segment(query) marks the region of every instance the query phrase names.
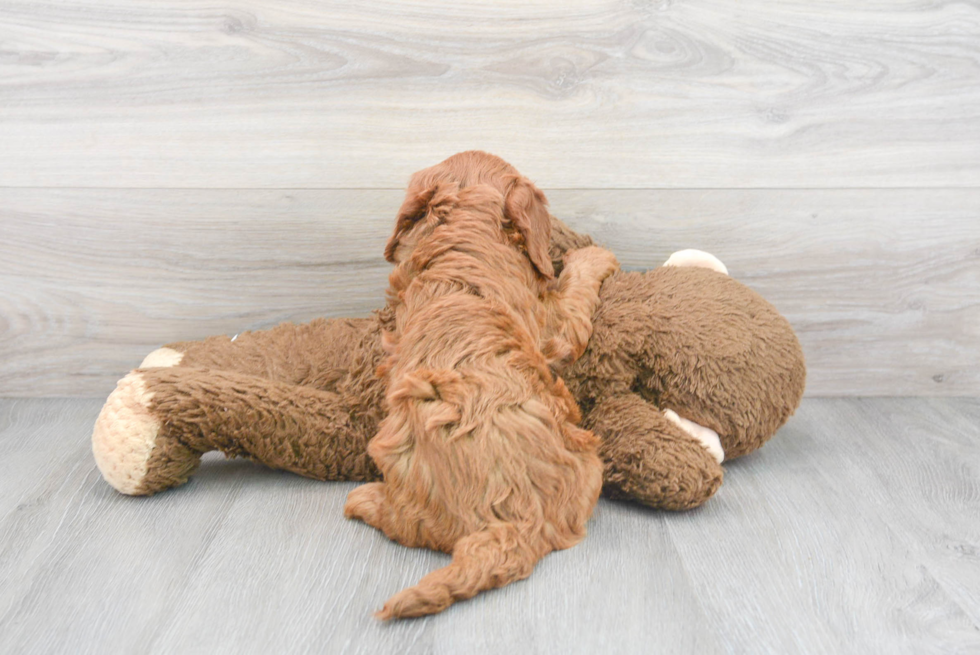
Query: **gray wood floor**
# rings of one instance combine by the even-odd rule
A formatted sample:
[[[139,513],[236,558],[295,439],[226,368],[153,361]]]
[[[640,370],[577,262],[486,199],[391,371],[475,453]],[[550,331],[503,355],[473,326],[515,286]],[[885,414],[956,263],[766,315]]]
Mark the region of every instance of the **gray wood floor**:
[[[384,625],[370,617],[388,596],[446,561],[443,555],[399,547],[364,525],[343,520],[340,509],[351,484],[314,482],[241,462],[210,457],[190,485],[146,500],[120,496],[102,481],[90,456],[88,436],[101,402],[90,400],[0,400],[0,653],[268,653],[272,652],[419,653],[525,652],[560,653],[980,653],[980,399],[808,399],[790,423],[763,450],[728,465],[725,486],[703,509],[679,514],[648,511],[632,505],[601,501],[583,545],[547,557],[528,580],[484,595],[423,620]]]

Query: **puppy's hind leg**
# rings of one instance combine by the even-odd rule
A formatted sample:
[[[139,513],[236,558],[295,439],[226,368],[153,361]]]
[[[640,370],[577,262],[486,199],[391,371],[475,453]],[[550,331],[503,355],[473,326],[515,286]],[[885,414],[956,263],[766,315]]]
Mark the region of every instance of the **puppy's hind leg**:
[[[352,490],[348,495],[344,509],[344,516],[349,519],[358,519],[373,527],[383,531],[382,522],[386,502],[385,483],[377,482],[362,485]]]

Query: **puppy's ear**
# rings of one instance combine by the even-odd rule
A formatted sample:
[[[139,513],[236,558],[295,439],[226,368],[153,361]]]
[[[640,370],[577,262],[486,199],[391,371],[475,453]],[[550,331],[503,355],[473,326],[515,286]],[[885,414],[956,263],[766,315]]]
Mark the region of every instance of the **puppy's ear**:
[[[529,258],[540,275],[547,279],[554,278],[554,270],[549,254],[551,230],[551,221],[547,206],[547,200],[543,193],[526,178],[520,176],[514,183],[506,197],[504,210],[506,217],[522,235]]]
[[[388,262],[394,263],[394,254],[403,235],[410,230],[420,220],[432,214],[441,219],[448,210],[456,201],[457,197],[458,185],[444,182],[437,182],[422,188],[420,192],[417,185],[411,185],[397,216],[395,230],[386,245],[385,252],[385,257]]]

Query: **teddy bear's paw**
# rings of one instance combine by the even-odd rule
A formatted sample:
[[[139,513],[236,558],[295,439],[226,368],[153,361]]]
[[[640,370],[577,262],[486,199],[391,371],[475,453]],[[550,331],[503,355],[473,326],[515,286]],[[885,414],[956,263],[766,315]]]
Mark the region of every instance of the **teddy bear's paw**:
[[[147,392],[142,375],[138,372],[132,372],[121,380],[108,398],[96,421],[92,437],[93,453],[100,471],[107,482],[122,493],[132,495],[141,494],[150,459],[161,425],[148,409],[152,394]]]
[[[711,254],[700,250],[692,249],[687,249],[673,253],[664,264],[664,266],[689,267],[696,267],[707,268],[726,275],[728,274],[727,268],[718,258]]]
[[[161,347],[148,354],[138,368],[171,367],[178,365],[184,357],[184,353],[167,347]]]
[[[718,434],[714,431],[682,417],[672,410],[668,409],[664,410],[665,417],[698,441],[704,446],[720,465],[724,460],[724,452]]]
[[[166,434],[161,430],[162,422],[150,407],[154,393],[148,390],[143,370],[132,372],[118,382],[116,389],[110,394],[96,421],[92,437],[92,448],[97,465],[105,480],[120,492],[129,495],[150,495],[185,483],[199,466],[203,451],[194,450],[175,436]]]

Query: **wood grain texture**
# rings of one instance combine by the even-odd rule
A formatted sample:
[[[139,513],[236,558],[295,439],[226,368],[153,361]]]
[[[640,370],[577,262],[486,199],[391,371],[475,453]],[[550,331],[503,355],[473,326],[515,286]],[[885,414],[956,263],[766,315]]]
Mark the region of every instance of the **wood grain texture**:
[[[381,1],[243,0],[216,5],[198,0],[45,2],[6,0],[0,8],[0,186],[89,186],[232,188],[400,188],[413,170],[460,150],[479,147],[499,153],[547,188],[974,187],[980,179],[980,4],[960,1],[773,2],[579,0],[561,3],[497,2],[474,3]]]
[[[363,316],[381,305],[389,266],[380,256],[403,192],[346,190],[162,190],[0,189],[0,396],[104,396],[147,352],[166,342],[270,327],[284,320],[305,321],[318,316]],[[734,276],[760,292],[791,320],[802,341],[809,366],[808,392],[812,395],[980,395],[980,205],[980,190],[853,190],[609,191],[549,191],[554,213],[613,249],[627,268],[654,268],[676,250],[694,246],[717,254]]]
[[[89,451],[88,437],[100,403],[93,400],[0,400],[0,629],[1,653],[373,653],[731,653],[970,653],[980,646],[980,400],[903,399],[809,399],[779,435],[759,452],[728,464],[725,486],[703,509],[675,515],[602,500],[583,544],[545,558],[527,581],[485,594],[428,619],[384,625],[369,616],[391,594],[448,560],[445,555],[399,547],[368,527],[342,519],[342,504],[351,484],[315,482],[241,462],[209,458],[189,485],[148,499],[119,496],[100,479]]]

